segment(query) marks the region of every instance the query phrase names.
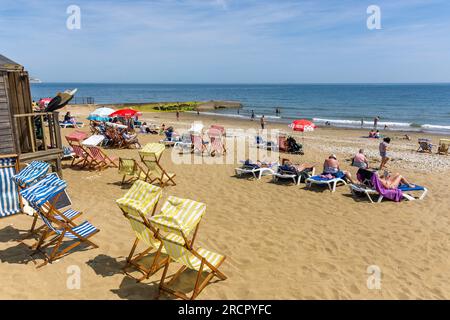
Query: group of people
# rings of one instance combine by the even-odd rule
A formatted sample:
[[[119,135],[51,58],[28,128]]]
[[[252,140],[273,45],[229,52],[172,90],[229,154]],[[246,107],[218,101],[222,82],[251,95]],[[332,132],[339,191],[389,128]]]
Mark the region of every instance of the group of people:
[[[377,139],[381,138],[381,134],[380,134],[379,130],[371,130],[369,133],[369,138],[372,138]]]

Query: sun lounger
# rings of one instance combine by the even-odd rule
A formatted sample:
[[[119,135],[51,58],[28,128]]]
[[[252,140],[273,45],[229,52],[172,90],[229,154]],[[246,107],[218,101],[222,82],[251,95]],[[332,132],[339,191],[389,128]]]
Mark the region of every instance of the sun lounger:
[[[164,291],[182,299],[195,299],[215,275],[222,280],[226,280],[226,276],[221,272],[218,269],[225,259],[225,256],[202,248],[195,249],[193,243],[198,231],[199,223],[206,209],[206,205],[190,200],[173,197],[169,197],[162,209],[162,213],[154,216],[149,219],[150,223],[158,230],[159,239],[162,241],[165,250],[170,259],[167,259],[159,286],[160,292]],[[170,286],[187,268],[196,271],[197,275],[192,295],[189,298],[186,293],[172,289]],[[170,281],[166,283],[165,281],[171,260],[183,265],[172,277]],[[207,272],[207,276],[202,280],[201,277],[203,272]],[[187,236],[193,233],[192,240]]]
[[[316,175],[306,179],[305,181],[306,185],[307,188],[311,188],[313,184],[314,185],[324,186],[325,185],[329,188],[330,192],[335,192],[338,184],[342,184],[346,185],[347,183],[344,179],[343,175],[336,177],[333,178],[325,177],[326,173],[325,175]]]
[[[1,155],[0,158],[0,218],[10,216],[22,212],[21,204],[18,191],[18,186],[14,183],[12,179],[18,170],[19,168],[19,161],[17,155]]]
[[[366,196],[372,204],[375,202],[375,197],[379,196],[377,202],[379,203],[386,198],[398,202],[402,199],[405,199],[411,201],[416,200],[416,198],[410,194],[412,192],[421,192],[420,196],[417,199],[421,200],[424,199],[428,192],[427,188],[420,186],[411,187],[406,185],[401,185],[396,189],[386,189],[382,186],[377,173],[366,169],[359,169],[357,173],[357,177],[361,184],[350,184],[349,186],[353,195],[357,195],[361,194]]]
[[[193,146],[193,144],[190,133],[186,133],[181,135],[181,141],[179,141],[174,144],[174,148],[177,148],[183,150],[191,150]]]
[[[50,166],[48,163],[41,161],[33,161],[18,173],[11,178],[21,189],[26,188],[30,186],[41,179],[49,172]]]
[[[419,147],[417,151],[418,152],[427,152],[432,153],[433,144],[430,142],[433,142],[429,139],[421,138],[419,139],[418,140]]]
[[[126,274],[129,267],[133,266],[139,270],[143,275],[138,281],[142,281],[165,265],[166,259],[159,259],[162,251],[162,244],[155,236],[156,229],[152,227],[147,219],[154,214],[157,204],[161,197],[162,193],[162,189],[152,185],[143,181],[137,180],[126,194],[121,198],[115,201],[125,216],[127,218],[136,237],[131,250],[126,261],[126,265],[123,269]],[[139,263],[141,259],[145,258],[150,251],[156,251],[153,260],[149,268],[143,264]],[[145,250],[135,255],[136,248],[141,241],[145,246]]]
[[[261,179],[263,175],[270,175],[274,174],[274,168],[279,164],[277,163],[269,163],[265,165],[267,166],[261,166],[257,164],[253,163],[249,161],[240,161],[244,164],[239,168],[235,168],[235,172],[237,176],[249,175],[250,173],[256,179]]]
[[[34,248],[38,251],[43,253],[45,257],[45,262],[36,267],[40,267],[56,260],[64,256],[71,250],[83,243],[87,244],[95,248],[99,247],[89,239],[100,231],[87,221],[78,225],[58,211],[51,202],[67,188],[65,181],[59,179],[56,174],[52,174],[31,187],[21,191],[21,195],[33,208],[45,223],[45,228]],[[63,242],[65,238],[71,241],[69,245],[61,249]],[[43,250],[52,247],[49,256]]]
[[[272,176],[274,181],[276,181],[280,179],[288,180],[292,180],[295,184],[299,185],[303,178],[303,181],[314,176],[315,170],[315,168],[310,169],[306,169],[300,172],[297,171],[294,167],[290,166],[282,165],[284,166],[278,166]]]
[[[76,125],[72,123],[69,122],[59,121],[59,124],[61,128],[76,128],[74,127],[80,128],[84,127],[84,123],[82,122],[76,122]]]

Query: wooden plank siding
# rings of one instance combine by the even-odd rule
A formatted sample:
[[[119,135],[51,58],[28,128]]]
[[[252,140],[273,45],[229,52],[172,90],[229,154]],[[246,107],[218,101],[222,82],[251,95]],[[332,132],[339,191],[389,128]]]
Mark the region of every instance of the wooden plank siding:
[[[4,79],[6,75],[5,73],[0,73],[0,135],[0,154],[11,154],[16,152],[12,126],[12,118],[8,106],[6,87]]]

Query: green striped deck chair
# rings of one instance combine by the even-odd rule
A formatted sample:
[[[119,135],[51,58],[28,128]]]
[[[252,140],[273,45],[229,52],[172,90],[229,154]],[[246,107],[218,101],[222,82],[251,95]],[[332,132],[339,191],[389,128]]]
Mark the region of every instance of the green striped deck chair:
[[[225,256],[202,248],[194,249],[193,243],[197,234],[199,223],[206,209],[206,205],[195,201],[170,197],[162,209],[162,213],[154,216],[149,219],[151,224],[158,230],[158,236],[163,244],[166,253],[170,258],[166,262],[159,288],[160,290],[171,294],[182,299],[195,299],[215,275],[222,280],[226,280],[226,276],[221,272],[218,269],[225,259]],[[192,295],[189,298],[186,293],[172,289],[171,284],[188,268],[197,272],[197,276]],[[172,259],[183,266],[174,274],[169,282],[165,283],[167,272]],[[193,232],[192,240],[188,240],[187,236]],[[201,277],[205,271],[207,276]]]
[[[161,197],[162,193],[162,189],[140,180],[137,180],[126,194],[121,198],[115,201],[130,223],[131,227],[134,232],[136,237],[134,243],[126,261],[126,265],[123,269],[126,274],[130,275],[127,271],[132,265],[144,275],[137,281],[142,281],[158,270],[163,266],[165,261],[158,261],[163,248],[161,242],[155,238],[155,231],[146,218],[154,214],[157,204]],[[156,251],[153,261],[149,267],[139,262],[152,251]],[[135,255],[135,251],[140,241],[145,245],[146,249],[140,253]]]
[[[126,183],[130,183],[136,180],[139,180],[148,181],[147,176],[144,169],[140,166],[136,160],[132,159],[123,158],[119,158],[119,174],[123,175],[122,182],[121,180],[121,185],[125,184]],[[130,177],[127,181],[126,178],[129,176]]]

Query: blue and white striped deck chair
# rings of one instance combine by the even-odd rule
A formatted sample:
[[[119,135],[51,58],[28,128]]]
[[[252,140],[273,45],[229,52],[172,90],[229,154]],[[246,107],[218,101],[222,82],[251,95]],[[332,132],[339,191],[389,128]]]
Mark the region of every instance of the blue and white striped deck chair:
[[[86,243],[98,249],[96,244],[89,240],[93,235],[101,231],[87,221],[77,225],[73,221],[60,216],[57,211],[51,203],[55,199],[64,191],[67,186],[66,182],[60,179],[55,173],[45,178],[35,185],[20,192],[22,196],[36,211],[45,224],[46,228],[34,248],[44,253],[46,260],[41,264],[37,266],[40,267],[48,263],[50,263],[63,256],[69,251],[81,244]],[[74,242],[63,249],[59,250],[65,237]],[[53,245],[50,255],[46,255],[44,249]],[[44,240],[53,235],[53,238],[44,245]]]
[[[17,187],[11,179],[18,170],[18,160],[17,156],[8,156],[6,157],[0,157],[0,162],[0,218],[10,216],[21,212],[21,208],[19,196]]]
[[[61,190],[59,194],[52,200],[52,208],[55,213],[55,218],[62,221],[63,220],[70,221],[75,219],[80,216],[82,212],[74,210],[70,208],[65,208],[63,212],[57,211],[71,204],[69,197],[66,192],[66,182],[60,179],[56,173],[52,174],[48,175],[37,183],[25,190],[29,191],[22,190],[21,193],[22,197],[26,200],[35,196],[41,190],[45,190],[46,188],[51,186],[54,187],[58,186]],[[39,211],[39,206],[37,209],[33,206],[32,206],[35,211],[33,222],[29,232],[25,237],[26,238],[30,235],[36,232],[41,230],[45,225],[45,224],[40,227],[36,229],[35,228],[39,215],[37,214]]]
[[[23,169],[17,174],[12,177],[13,181],[21,188],[26,188],[30,186],[41,179],[46,176],[49,170],[50,166],[48,163],[41,161],[33,161]]]

